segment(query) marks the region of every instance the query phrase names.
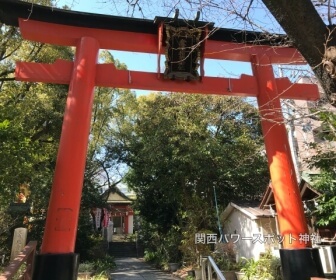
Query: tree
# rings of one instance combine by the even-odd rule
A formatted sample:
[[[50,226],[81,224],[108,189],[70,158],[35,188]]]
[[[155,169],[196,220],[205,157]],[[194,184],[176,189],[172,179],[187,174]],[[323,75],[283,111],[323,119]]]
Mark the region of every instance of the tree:
[[[319,173],[311,177],[314,187],[323,194],[318,200],[318,205],[315,212],[317,215],[317,223],[323,226],[333,224],[331,225],[336,225],[336,153],[334,149],[335,148],[336,134],[336,114],[332,112],[321,112],[317,115],[322,122],[322,129],[319,136],[329,142],[330,145],[314,143],[310,144],[316,149],[316,155],[312,157],[309,161],[310,166],[319,170]]]
[[[332,26],[330,8],[331,10],[331,1],[317,1],[304,0],[292,1],[262,0],[263,2],[293,42],[294,45],[300,52],[312,68],[316,76],[319,80],[325,92],[331,103],[336,103],[336,83],[324,69],[322,63],[327,47],[336,45],[336,38],[334,38],[334,26]],[[317,11],[314,5],[322,7],[324,2],[328,2],[329,7],[328,14],[329,25],[325,24],[321,16]]]
[[[58,85],[45,85],[37,83],[23,83],[14,81],[15,60],[51,62],[58,58],[72,59],[73,54],[70,48],[53,47],[39,43],[33,43],[22,40],[17,28],[2,25],[0,33],[0,86],[1,90],[0,105],[0,166],[1,170],[0,179],[0,199],[2,207],[1,220],[5,222],[0,227],[6,227],[7,231],[1,231],[1,247],[5,248],[11,245],[12,231],[16,226],[24,226],[29,228],[29,239],[41,240],[43,229],[45,213],[49,202],[44,198],[49,197],[51,181],[56,159],[56,155],[61,127],[67,87]],[[8,209],[11,202],[17,202],[17,196],[22,185],[27,186],[27,200],[33,207],[33,214],[29,214],[29,219],[23,217],[28,213],[23,213],[15,215],[12,211],[8,217]],[[50,4],[50,1],[43,1],[44,4]],[[5,239],[11,240],[6,244]]]
[[[29,238],[40,242],[42,238],[48,204],[52,182],[60,136],[66,99],[69,86],[49,84],[16,82],[14,77],[15,61],[24,61],[48,63],[52,63],[57,59],[73,60],[73,52],[72,48],[49,45],[22,40],[17,28],[1,25],[0,36],[0,86],[1,90],[0,103],[0,194],[1,210],[0,221],[1,247],[9,250],[12,237],[11,233],[13,228],[20,226],[29,227]],[[112,89],[97,89],[94,105],[93,122],[90,138],[90,143],[85,176],[81,209],[81,215],[85,218],[80,220],[78,238],[80,243],[85,244],[88,250],[90,236],[87,225],[90,218],[89,211],[92,206],[104,206],[100,196],[100,190],[105,184],[102,174],[105,168],[101,156],[102,147],[106,142],[106,137],[112,116],[111,111],[113,100],[119,91]],[[8,215],[8,208],[11,202],[17,202],[17,196],[22,185],[28,186],[30,195],[27,200],[33,207],[33,213],[28,215],[28,220],[24,219],[25,213],[12,217]],[[101,61],[109,61],[113,59],[107,52],[102,52]],[[46,5],[51,5],[51,1],[41,1]],[[125,66],[115,61],[117,66],[123,67]],[[7,245],[6,240],[10,240]]]
[[[225,206],[231,199],[247,199],[251,200],[259,198],[264,187],[268,182],[267,166],[263,152],[263,145],[258,117],[255,108],[244,101],[236,98],[226,98],[211,96],[176,94],[152,94],[148,96],[139,97],[129,96],[116,105],[116,110],[123,113],[116,119],[115,130],[115,138],[107,149],[121,155],[119,160],[127,164],[130,168],[126,176],[127,183],[137,194],[136,206],[140,213],[147,221],[158,225],[162,232],[168,232],[173,225],[178,225],[181,218],[190,205],[190,212],[195,209],[193,201],[198,201],[203,207],[202,215],[206,218],[206,208],[213,212],[213,186],[217,187],[220,203]],[[203,225],[199,224],[199,228],[206,227],[207,221],[203,221]]]
[[[129,92],[119,96],[115,107],[112,138],[106,149],[112,160],[127,164],[128,168],[124,182],[135,192],[137,197],[134,206],[143,220],[141,233],[144,237],[149,259],[157,261],[160,265],[182,255],[177,251],[182,250],[189,263],[197,261],[196,251],[188,249],[191,242],[197,232],[217,232],[213,190],[216,186],[218,201],[223,208],[232,200],[249,200],[260,199],[262,193],[269,180],[268,172],[257,109],[244,100],[226,97],[195,95],[188,95],[180,93],[160,93],[137,97],[133,93]]]

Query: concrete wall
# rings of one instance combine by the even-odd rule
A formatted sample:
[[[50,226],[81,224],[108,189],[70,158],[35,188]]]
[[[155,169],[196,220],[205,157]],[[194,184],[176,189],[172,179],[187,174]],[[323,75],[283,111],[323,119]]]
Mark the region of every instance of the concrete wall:
[[[261,253],[265,253],[268,249],[274,251],[274,255],[278,255],[278,249],[280,246],[277,238],[275,218],[264,218],[253,220],[248,216],[238,210],[234,209],[231,213],[229,217],[224,223],[224,232],[228,241],[234,242],[235,247],[237,254],[237,259],[242,257],[258,259]]]

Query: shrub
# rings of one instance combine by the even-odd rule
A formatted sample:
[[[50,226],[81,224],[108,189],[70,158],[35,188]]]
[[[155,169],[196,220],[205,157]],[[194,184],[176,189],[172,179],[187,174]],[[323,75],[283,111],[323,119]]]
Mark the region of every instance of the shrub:
[[[78,272],[93,272],[94,270],[94,263],[90,262],[83,262],[85,263],[80,263],[78,268]]]
[[[94,275],[103,277],[104,276],[108,276],[110,271],[114,269],[116,265],[115,264],[114,259],[112,256],[107,255],[103,258],[100,258],[94,261],[89,262],[87,261],[79,264],[78,272],[93,272]]]
[[[258,277],[258,279],[263,280],[279,280],[281,279],[280,272],[280,259],[274,256],[269,252],[267,252],[267,253],[260,257],[260,259],[258,260],[242,258],[245,263],[241,271],[244,272],[247,279],[253,279],[253,277]]]
[[[114,260],[115,259],[111,256],[107,255],[105,257],[101,259],[97,259],[94,263],[95,270],[95,274],[101,275],[108,276],[109,272],[116,267]]]

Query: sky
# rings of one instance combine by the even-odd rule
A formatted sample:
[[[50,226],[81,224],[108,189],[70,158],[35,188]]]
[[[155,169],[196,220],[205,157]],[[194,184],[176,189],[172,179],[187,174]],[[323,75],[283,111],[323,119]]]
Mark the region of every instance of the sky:
[[[250,63],[246,63],[230,61],[216,60],[206,59],[204,65],[205,75],[215,77],[225,77],[238,78],[242,74],[247,74],[251,75],[252,71]],[[121,62],[126,64],[129,70],[152,72],[157,72],[157,54],[151,54],[124,52],[111,50],[112,55]],[[105,3],[95,3],[98,1],[76,0],[56,0],[56,7],[61,7],[65,5],[69,6],[71,10],[85,12],[113,15],[119,15],[119,11],[114,11],[110,8],[111,6]],[[161,55],[161,68],[164,64],[165,56]],[[162,15],[155,15],[158,16],[164,16]],[[153,14],[153,20],[155,16]]]
[[[113,5],[113,3],[125,3],[125,0],[55,0],[56,7],[62,7],[66,5],[75,11],[122,16],[126,16],[126,6],[121,4],[117,5]],[[204,65],[205,76],[218,77],[239,78],[241,74],[252,75],[252,71],[251,64],[241,62],[206,59]],[[126,64],[129,70],[149,72],[157,72],[157,54],[152,54],[129,52],[125,52],[110,50],[113,56],[121,62]],[[283,33],[280,27],[274,22],[274,18],[268,13],[267,9],[261,6],[260,1],[253,1],[257,2],[255,7],[248,12],[253,17],[253,21],[262,28],[265,26],[271,31],[277,33]],[[248,29],[246,26],[237,26],[237,20],[226,18],[224,24],[222,18],[218,16],[218,11],[214,16],[215,27],[224,25],[225,28]],[[286,76],[295,81],[297,77],[290,78],[301,74],[301,71],[291,70],[292,65],[281,70],[275,69],[276,77],[281,71],[281,76]],[[152,15],[152,20],[157,16],[173,16],[173,11],[167,12],[163,10],[160,12],[155,11],[157,7],[152,8],[146,7]],[[164,72],[164,64],[165,58],[163,54],[161,57],[161,72]],[[136,90],[136,93],[139,95],[148,93],[148,91]],[[243,1],[234,1],[235,6],[245,2]],[[188,13],[182,7],[184,14]],[[289,74],[287,75],[287,70]]]

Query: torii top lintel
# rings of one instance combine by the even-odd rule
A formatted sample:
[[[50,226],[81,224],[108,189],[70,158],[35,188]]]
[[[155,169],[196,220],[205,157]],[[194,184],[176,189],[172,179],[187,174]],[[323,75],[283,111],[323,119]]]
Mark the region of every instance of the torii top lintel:
[[[154,21],[148,20],[79,12],[48,7],[15,0],[0,0],[0,21],[8,25],[19,26],[21,34],[25,39],[58,45],[71,46],[76,46],[80,38],[91,37],[97,40],[101,49],[119,50],[137,52],[163,54],[164,50],[159,47],[160,22],[172,20],[168,18],[157,17]],[[198,22],[199,25],[207,26],[209,32],[203,51],[203,59],[218,59],[251,62],[251,56],[258,56],[267,55],[271,64],[305,64],[304,60],[298,51],[292,47],[285,47],[282,42],[288,41],[286,35],[267,36],[262,33],[220,28],[215,30],[212,23]],[[116,70],[113,65],[97,64],[97,70],[96,85],[140,89],[168,91],[179,91],[210,94],[222,94],[244,96],[258,96],[256,81],[252,76],[244,75],[239,79],[203,77],[201,82],[188,82],[159,80],[155,74],[135,71]],[[69,83],[72,66],[72,62],[61,61],[54,64],[38,64],[21,62],[17,64],[16,75],[17,79],[25,81],[35,81],[55,83]],[[277,86],[282,98],[304,99],[317,100],[319,96],[316,85],[293,85],[286,79],[277,79]],[[179,87],[171,87],[175,83]],[[129,84],[132,78],[132,85]]]
[[[3,23],[14,26],[20,26],[23,37],[27,39],[53,44],[72,46],[76,45],[78,38],[85,36],[94,36],[99,42],[100,48],[129,51],[151,53],[157,53],[157,40],[158,27],[155,21],[150,20],[103,15],[98,14],[78,12],[48,7],[15,0],[0,0],[0,19]],[[210,34],[206,46],[204,54],[206,58],[233,60],[251,62],[250,55],[267,53],[273,63],[280,63],[303,64],[304,60],[295,48],[283,47],[279,46],[282,41],[286,41],[287,37],[283,35],[267,36],[262,33],[220,28]],[[208,25],[211,30],[214,24],[204,22],[200,24]],[[35,21],[44,22],[47,24],[39,24],[37,29]],[[171,20],[172,19],[159,17],[155,19],[164,20]],[[54,32],[49,31],[51,27],[55,28]],[[61,32],[57,32],[57,27],[62,30]],[[262,45],[257,42],[262,41]]]

